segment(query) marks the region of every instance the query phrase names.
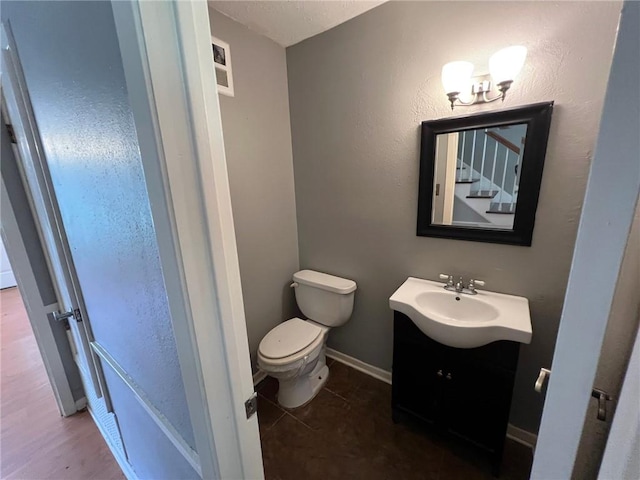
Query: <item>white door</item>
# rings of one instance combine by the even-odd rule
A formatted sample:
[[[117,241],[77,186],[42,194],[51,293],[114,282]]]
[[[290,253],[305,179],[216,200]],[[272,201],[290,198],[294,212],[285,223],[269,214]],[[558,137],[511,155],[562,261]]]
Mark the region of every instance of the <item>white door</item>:
[[[0,240],[0,289],[3,289],[13,287],[17,285],[15,277],[5,249],[4,243]]]
[[[164,478],[263,478],[262,462],[248,347],[213,62],[206,2],[153,2],[63,2],[16,2],[3,9],[3,15],[15,15],[11,24],[20,62],[26,65],[22,99],[32,98],[33,116],[22,128],[32,127],[34,136],[48,139],[30,149],[38,154],[33,173],[25,158],[25,178],[29,180],[39,220],[53,219],[52,232],[43,227],[43,234],[55,256],[58,249],[60,269],[69,271],[66,309],[79,309],[83,320],[78,325],[79,351],[83,350],[88,368],[95,367],[96,391],[116,416],[125,458],[121,464],[129,477]],[[73,91],[73,107],[57,100],[60,84]],[[107,100],[82,103],[96,95],[96,84],[107,89]],[[45,78],[28,78],[42,66],[50,70]],[[9,111],[12,122],[21,123],[14,107]],[[50,55],[44,64],[37,63],[42,50]],[[39,31],[29,28],[33,18],[39,18]],[[3,58],[11,59],[11,41]],[[113,112],[126,112],[118,118],[108,117]],[[106,132],[90,129],[116,127]],[[100,29],[86,28],[95,22]]]
[[[2,23],[2,104],[16,140],[14,151],[48,265],[50,276],[56,292],[58,311],[51,313],[59,320],[69,324],[69,340],[83,383],[88,404],[106,434],[109,445],[124,456],[122,441],[105,382],[103,371],[97,357],[90,347],[92,337],[91,326],[84,302],[51,180],[28,94],[11,29]],[[59,389],[58,379],[49,375],[55,390]]]
[[[591,395],[603,340],[623,256],[640,188],[640,116],[640,111],[638,46],[640,42],[640,2],[626,2],[623,7],[595,153],[592,163],[560,325],[531,477],[542,480],[571,478],[584,421]]]
[[[187,2],[173,0],[164,2],[112,2],[124,66],[151,205],[165,277],[175,281],[168,290],[169,303],[184,311],[183,321],[173,324],[179,348],[188,341],[181,334],[189,334],[197,345],[195,365],[200,378],[184,378],[187,392],[191,391],[189,380],[197,383],[205,400],[203,421],[194,423],[199,433],[209,436],[216,478],[260,479],[264,477],[257,417],[252,412],[250,400],[255,397],[252,379],[235,235],[213,59],[211,52],[209,20],[206,1]],[[182,291],[188,292],[188,296],[180,297]]]

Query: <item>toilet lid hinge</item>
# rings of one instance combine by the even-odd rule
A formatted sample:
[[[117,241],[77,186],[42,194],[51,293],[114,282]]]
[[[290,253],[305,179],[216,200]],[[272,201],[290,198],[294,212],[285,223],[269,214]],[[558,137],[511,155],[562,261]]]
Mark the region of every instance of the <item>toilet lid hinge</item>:
[[[252,417],[257,411],[257,394],[254,392],[249,399],[245,401],[244,405],[245,405],[246,418],[248,419]]]

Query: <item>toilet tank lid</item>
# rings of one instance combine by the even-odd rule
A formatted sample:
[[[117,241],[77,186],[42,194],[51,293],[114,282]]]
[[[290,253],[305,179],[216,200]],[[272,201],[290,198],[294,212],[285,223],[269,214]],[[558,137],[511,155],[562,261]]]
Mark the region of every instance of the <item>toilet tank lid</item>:
[[[355,291],[357,287],[356,283],[352,280],[347,279],[311,270],[302,270],[293,274],[293,279],[298,283],[315,287],[340,294],[347,294]]]

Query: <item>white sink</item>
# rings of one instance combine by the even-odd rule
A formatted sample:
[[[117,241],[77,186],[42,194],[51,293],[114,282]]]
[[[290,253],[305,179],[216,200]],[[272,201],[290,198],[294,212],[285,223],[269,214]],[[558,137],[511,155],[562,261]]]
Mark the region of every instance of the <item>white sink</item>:
[[[531,343],[532,331],[528,299],[521,297],[479,290],[477,295],[472,295],[453,292],[444,289],[444,284],[432,281],[409,277],[390,298],[389,302],[392,309],[408,316],[423,333],[442,344],[459,348],[470,348],[479,347],[500,340],[508,340],[523,343]]]

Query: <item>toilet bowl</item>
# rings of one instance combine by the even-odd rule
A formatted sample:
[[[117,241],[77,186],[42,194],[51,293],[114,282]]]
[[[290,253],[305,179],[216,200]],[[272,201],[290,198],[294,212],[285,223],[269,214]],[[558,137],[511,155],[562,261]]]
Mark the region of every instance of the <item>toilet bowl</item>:
[[[344,324],[351,316],[356,285],[353,281],[310,270],[303,270],[294,274],[292,286],[295,290],[296,300],[303,314],[310,318],[306,320],[295,317],[276,326],[261,341],[258,350],[258,365],[261,370],[279,381],[278,402],[281,406],[291,409],[305,404],[312,400],[326,382],[330,371],[326,365],[325,346],[330,328]]]

